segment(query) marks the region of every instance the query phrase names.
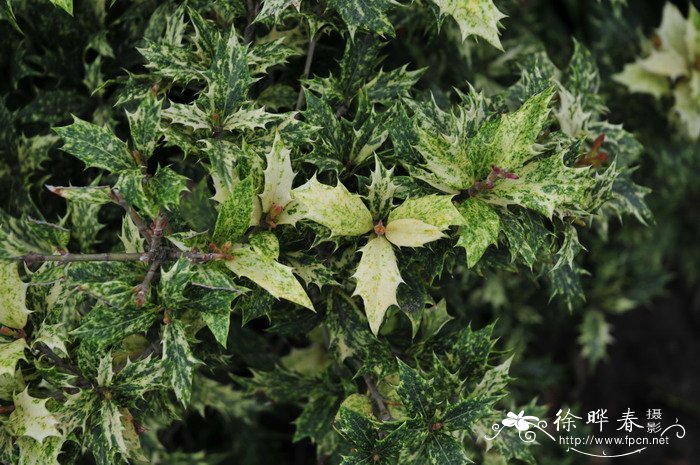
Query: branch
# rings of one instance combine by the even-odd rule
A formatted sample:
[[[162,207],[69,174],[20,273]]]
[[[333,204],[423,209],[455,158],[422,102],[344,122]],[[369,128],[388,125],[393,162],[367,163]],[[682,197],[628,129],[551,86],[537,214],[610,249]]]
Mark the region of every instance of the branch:
[[[252,0],[247,0],[246,2],[248,11],[247,16],[247,25],[244,31],[244,44],[250,44],[253,40],[256,27],[254,22],[257,15],[259,11],[259,2]]]
[[[364,374],[363,378],[370,394],[374,401],[377,407],[379,414],[379,418],[383,421],[390,421],[394,419],[387,408],[383,397],[376,386],[374,379],[368,374]]]
[[[29,265],[34,263],[53,262],[67,263],[72,262],[100,262],[119,261],[126,262],[131,261],[148,262],[150,257],[149,253],[108,253],[78,254],[70,253],[59,255],[47,255],[31,252],[25,255],[10,258],[15,261],[23,262]],[[166,248],[162,261],[175,261],[180,258],[184,258],[195,263],[201,263],[218,260],[230,260],[232,256],[222,253],[185,252],[168,248]]]
[[[121,206],[127,213],[143,237],[150,243],[152,236],[150,231],[144,220],[134,208],[130,206],[118,190],[111,189],[109,195],[113,202]]]
[[[36,349],[51,360],[53,364],[74,375],[81,379],[83,378],[82,373],[79,369],[75,367],[60,357],[54,352],[46,345],[42,343],[35,344]]]
[[[316,46],[318,39],[317,35],[311,38],[310,40],[307,54],[303,74],[303,78],[308,78],[315,51]],[[300,110],[304,103],[304,90],[302,86],[299,92],[296,105],[296,110]]]
[[[167,219],[161,212],[155,220],[153,227],[153,231],[149,248],[148,258],[151,262],[149,269],[142,282],[134,289],[136,293],[135,303],[137,308],[141,308],[145,303],[150,285],[159,269],[163,261],[163,257],[167,255],[166,251],[161,249],[162,238],[164,229],[167,224]]]

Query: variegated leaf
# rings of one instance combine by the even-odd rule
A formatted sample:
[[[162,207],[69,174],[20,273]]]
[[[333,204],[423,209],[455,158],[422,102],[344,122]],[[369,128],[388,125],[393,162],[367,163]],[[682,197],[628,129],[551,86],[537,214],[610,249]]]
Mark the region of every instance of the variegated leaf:
[[[360,197],[348,191],[340,181],[335,187],[320,183],[315,175],[305,184],[293,190],[293,197],[302,207],[303,217],[327,227],[334,236],[358,236],[370,231],[373,227],[372,216]]]
[[[27,387],[25,390],[15,395],[14,400],[15,409],[10,416],[7,426],[15,436],[27,436],[41,443],[48,437],[60,437],[62,436],[57,427],[60,423],[58,419],[50,412],[46,406],[48,399],[35,398],[29,395]]]
[[[303,288],[294,276],[291,268],[281,264],[267,256],[258,253],[250,247],[240,245],[231,252],[233,259],[226,261],[226,266],[237,275],[247,278],[277,298],[282,298],[298,304],[309,309],[313,310],[313,305]]]
[[[170,324],[166,325],[163,334],[163,363],[171,386],[175,392],[176,397],[187,407],[191,396],[192,380],[194,369],[199,362],[193,355],[183,325],[178,320],[173,320]]]
[[[374,236],[369,239],[367,243],[361,250],[362,256],[358,268],[353,276],[357,282],[353,295],[359,295],[363,300],[366,315],[372,332],[376,335],[379,331],[387,310],[390,306],[398,304],[396,294],[399,284],[403,282],[398,267],[397,260],[390,242],[384,236]]]
[[[26,305],[26,294],[28,285],[21,280],[18,270],[18,264],[15,262],[0,261],[0,324],[13,328],[23,328],[27,323],[27,318],[30,313]]]
[[[492,0],[433,0],[440,10],[441,15],[452,16],[459,26],[463,40],[472,35],[476,35],[484,39],[499,50],[503,50],[499,37],[498,26],[501,19],[505,18],[504,14],[500,12],[494,4]]]
[[[490,244],[491,245],[497,243],[500,230],[500,218],[493,208],[479,199],[475,199],[469,198],[457,207],[464,219],[464,223],[459,230],[459,238],[456,245],[465,249],[467,257],[467,266],[471,268],[478,262]]]
[[[126,144],[115,136],[110,129],[90,123],[74,117],[74,124],[67,126],[53,129],[64,141],[63,150],[73,155],[85,163],[86,167],[95,167],[114,172],[126,170],[136,166]]]
[[[272,211],[275,215],[274,209],[283,209],[292,199],[291,191],[295,174],[292,169],[290,155],[290,150],[285,147],[278,131],[275,136],[271,151],[266,156],[267,162],[267,166],[264,173],[265,182],[263,191],[260,195],[262,210],[263,213],[268,213]]]

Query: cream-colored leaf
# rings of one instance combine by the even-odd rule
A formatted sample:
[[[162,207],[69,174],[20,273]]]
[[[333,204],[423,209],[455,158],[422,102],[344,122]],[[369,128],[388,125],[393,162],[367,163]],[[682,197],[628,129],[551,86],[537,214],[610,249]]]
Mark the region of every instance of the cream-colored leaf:
[[[453,17],[459,26],[463,40],[472,35],[476,35],[483,38],[492,45],[502,51],[503,49],[499,39],[498,24],[500,20],[507,17],[497,9],[492,0],[433,0],[439,8],[442,15],[448,15]]]
[[[399,284],[403,282],[398,267],[397,260],[390,242],[384,236],[373,236],[361,250],[362,256],[358,267],[353,277],[358,281],[353,295],[359,295],[363,300],[365,310],[372,332],[377,335],[387,310],[391,305],[397,305],[396,292]]]
[[[24,338],[18,339],[8,343],[0,342],[0,377],[11,376],[9,377],[14,377],[17,363],[21,360],[26,360],[24,351],[27,346]]]
[[[700,100],[697,93],[694,93],[691,84],[687,83],[680,83],[674,90],[675,105],[673,110],[676,112],[691,138],[696,139],[700,136]],[[693,77],[700,81],[700,73]]]
[[[22,281],[19,275],[17,262],[0,262],[0,324],[13,328],[23,328],[27,323],[27,316],[31,313],[26,306],[26,293],[28,285]]]
[[[416,219],[433,226],[443,231],[452,225],[461,225],[464,221],[459,212],[452,203],[452,196],[431,194],[431,195],[415,198],[410,198],[406,200],[399,206],[392,210],[389,216],[389,225],[393,221],[401,219]]]
[[[305,184],[293,190],[293,197],[303,210],[302,217],[311,220],[328,228],[334,236],[357,236],[369,232],[373,227],[371,214],[363,202],[360,196],[349,192],[341,182],[334,187],[320,183],[315,176]]]
[[[304,289],[293,274],[292,268],[279,263],[268,256],[260,254],[248,246],[241,246],[234,249],[231,253],[233,259],[225,262],[227,267],[237,275],[248,278],[255,283],[277,298],[282,298],[298,304],[314,311],[313,305]]]
[[[264,189],[262,194],[260,194],[262,212],[266,213],[270,212],[273,208],[283,209],[292,199],[291,193],[293,180],[295,176],[291,165],[290,150],[285,148],[279,133],[276,133],[271,151],[266,155],[267,166],[264,172]]]
[[[613,76],[613,80],[628,87],[631,92],[647,93],[652,95],[657,98],[667,94],[670,90],[669,82],[667,77],[658,75],[650,72],[645,69],[637,63],[631,63],[624,66],[623,71]]]
[[[420,247],[429,242],[437,240],[445,236],[438,227],[426,223],[418,219],[404,218],[390,221],[386,227],[386,239],[393,244],[400,247]]]
[[[52,436],[60,437],[62,435],[57,428],[59,422],[56,418],[46,407],[47,399],[34,398],[29,395],[27,387],[25,390],[14,396],[14,401],[15,409],[12,413],[9,419],[9,428],[15,436],[29,436],[41,444],[45,438]]]
[[[653,50],[649,56],[638,61],[639,66],[649,72],[663,76],[667,76],[672,79],[684,76],[688,73],[688,66],[684,56],[673,50]]]
[[[682,56],[686,56],[688,49],[686,46],[686,21],[679,9],[669,1],[664,7],[662,15],[662,20],[660,25],[656,32],[659,40],[659,45],[662,50],[672,50]]]

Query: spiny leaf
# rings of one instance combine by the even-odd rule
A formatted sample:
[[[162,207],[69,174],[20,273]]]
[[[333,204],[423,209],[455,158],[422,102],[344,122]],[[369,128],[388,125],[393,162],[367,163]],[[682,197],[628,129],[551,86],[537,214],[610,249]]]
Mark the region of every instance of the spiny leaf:
[[[382,236],[374,236],[369,239],[367,243],[361,250],[362,256],[354,276],[357,282],[353,295],[359,295],[362,299],[371,330],[376,335],[379,331],[387,310],[390,306],[398,304],[396,294],[399,284],[403,282],[398,267],[397,260],[390,242]]]
[[[221,206],[217,219],[213,237],[215,243],[220,244],[237,241],[250,226],[253,212],[255,197],[253,177],[249,176],[236,184],[228,197]]]
[[[27,436],[41,443],[48,437],[54,436],[58,438],[62,436],[57,427],[60,423],[58,419],[47,409],[46,404],[49,399],[45,399],[35,398],[29,395],[27,387],[25,390],[15,395],[14,400],[15,409],[10,416],[8,426],[15,436]]]
[[[442,15],[452,16],[459,26],[462,36],[462,40],[466,40],[469,35],[476,35],[484,39],[499,50],[503,50],[498,35],[498,22],[506,16],[498,10],[491,0],[433,0],[439,8]]]
[[[195,366],[200,363],[193,355],[183,326],[179,321],[173,320],[170,324],[166,325],[163,334],[163,363],[169,378],[170,385],[174,389],[176,397],[186,406],[189,404],[192,386],[192,379]]]
[[[64,141],[63,150],[75,156],[85,163],[86,167],[95,167],[114,172],[125,170],[136,167],[126,144],[115,136],[110,129],[93,124],[74,117],[74,124],[67,126],[53,129]]]
[[[27,284],[22,281],[19,275],[17,263],[12,262],[0,261],[0,324],[13,328],[23,328],[27,323],[27,317],[31,313],[26,306],[26,300]]]
[[[260,195],[262,210],[263,213],[268,213],[274,208],[279,208],[283,209],[292,199],[291,193],[292,185],[295,175],[292,169],[290,155],[290,150],[286,149],[279,133],[276,133],[271,151],[267,155],[267,166],[264,173],[265,184],[263,192]]]
[[[303,208],[302,216],[329,228],[333,236],[356,236],[361,235],[371,230],[373,226],[371,214],[358,195],[350,193],[340,181],[335,187],[320,183],[315,175],[305,184],[293,190],[293,199],[300,203]]]
[[[500,230],[500,219],[497,213],[489,206],[479,199],[470,199],[466,200],[457,207],[464,220],[464,224],[459,231],[459,238],[456,245],[465,249],[467,256],[467,266],[471,268],[478,262],[490,244],[496,244]]]
[[[231,253],[234,259],[226,261],[226,266],[237,275],[248,278],[277,298],[283,298],[307,308],[313,310],[313,306],[308,296],[293,274],[291,268],[281,264],[266,256],[258,253],[251,248],[246,246],[236,247]]]

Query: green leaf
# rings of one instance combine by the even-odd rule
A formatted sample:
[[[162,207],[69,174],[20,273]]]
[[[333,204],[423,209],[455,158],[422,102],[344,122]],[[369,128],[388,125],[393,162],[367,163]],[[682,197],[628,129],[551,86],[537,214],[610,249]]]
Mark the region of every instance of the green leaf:
[[[246,47],[240,44],[237,37],[236,28],[230,28],[229,36],[225,39],[220,37],[215,52],[210,69],[204,74],[208,84],[206,96],[209,101],[210,115],[218,114],[220,121],[225,125],[227,119],[235,113],[247,98],[248,88],[252,82],[248,68]]]
[[[60,423],[58,419],[47,409],[46,404],[49,399],[41,399],[30,396],[27,388],[14,396],[14,402],[15,408],[9,418],[8,427],[14,436],[24,436],[32,438],[39,443],[43,443],[46,438],[54,436],[58,438],[62,436],[57,427]]]
[[[392,25],[387,16],[387,12],[393,4],[388,0],[355,0],[351,1],[343,0],[329,0],[328,7],[334,10],[340,15],[347,27],[351,37],[354,38],[355,34],[358,29],[380,35],[385,36],[394,36],[394,30]]]
[[[303,288],[294,276],[291,268],[277,262],[267,256],[259,254],[251,248],[246,246],[240,246],[230,251],[234,259],[226,261],[226,266],[238,276],[246,277],[277,298],[283,298],[307,308],[313,311],[313,305]]]
[[[214,242],[221,245],[227,242],[235,243],[250,226],[254,207],[255,194],[253,177],[249,176],[236,184],[228,197],[221,206],[215,227],[213,236]]]
[[[275,234],[270,231],[263,231],[250,235],[249,242],[251,246],[257,253],[276,261],[279,257],[280,244]]]
[[[110,383],[110,391],[120,399],[139,400],[143,399],[144,393],[164,387],[163,382],[164,370],[161,361],[153,358],[150,356],[135,362],[127,359],[126,365],[117,373],[113,377]]]
[[[561,215],[570,212],[585,210],[591,198],[591,190],[596,183],[588,168],[569,168],[564,163],[564,152],[559,152],[553,156],[529,163],[520,170],[518,179],[508,179],[496,184],[491,191],[483,195],[484,199],[488,202],[500,205],[507,205],[516,204],[530,209],[550,219],[554,213]]]
[[[62,448],[65,441],[65,437],[58,437],[52,436],[47,438],[41,443],[29,437],[24,437],[18,438],[16,442],[20,452],[18,465],[59,465],[58,457],[62,452]]]
[[[319,289],[326,285],[339,285],[335,279],[333,271],[324,265],[323,261],[311,255],[307,255],[300,252],[292,252],[285,255],[286,260],[293,268],[295,273],[304,281],[307,286],[313,283],[317,285]]]
[[[19,275],[17,262],[10,262],[0,261],[0,324],[16,329],[23,328],[27,323],[27,317],[31,313],[26,306],[26,295],[28,285],[22,281]]]
[[[161,133],[160,123],[160,119],[162,104],[162,100],[159,99],[150,91],[142,101],[134,113],[127,112],[127,118],[129,122],[130,130],[134,148],[139,151],[144,160],[147,160],[152,154]]]
[[[470,269],[478,262],[488,247],[493,244],[497,244],[500,227],[500,219],[497,213],[489,206],[479,199],[469,198],[457,207],[464,220],[464,225],[459,228],[459,238],[456,245],[465,249],[467,256],[467,265]]]
[[[147,332],[157,317],[157,313],[152,311],[131,306],[121,309],[116,309],[101,305],[94,307],[81,321],[81,325],[72,332],[76,336],[90,345],[100,349],[108,347],[122,340],[128,335]]]
[[[187,189],[187,178],[177,173],[169,167],[164,167],[160,166],[157,170],[154,176],[147,180],[146,189],[147,194],[150,195],[152,200],[158,205],[167,209],[178,206],[180,202],[180,194]]]
[[[371,230],[373,226],[371,214],[358,195],[350,193],[340,181],[335,187],[333,187],[320,183],[315,175],[305,184],[293,190],[293,197],[303,208],[303,217],[327,227],[331,232],[333,236],[359,236]]]
[[[455,438],[443,433],[438,433],[430,436],[426,443],[425,448],[429,461],[430,465],[460,465],[473,463],[468,457],[464,448]]]
[[[232,301],[239,294],[228,291],[206,289],[207,291],[203,296],[196,301],[197,305],[201,310],[201,317],[218,342],[226,349],[227,346],[230,324],[231,305]]]
[[[62,9],[72,16],[73,14],[73,0],[50,0],[52,4]]]
[[[452,16],[460,27],[463,42],[469,35],[476,35],[484,39],[499,50],[504,50],[499,39],[498,24],[500,20],[507,17],[497,9],[492,0],[433,0],[440,10],[441,15]]]
[[[162,303],[167,307],[171,308],[175,308],[180,304],[186,300],[184,293],[186,287],[190,282],[195,274],[190,263],[187,259],[181,257],[171,266],[169,270],[161,272],[161,279],[159,285],[159,296],[161,296]]]
[[[73,186],[65,187],[46,185],[47,189],[52,193],[71,201],[82,202],[87,202],[98,205],[107,204],[112,202],[110,195],[111,190],[110,186],[96,186],[74,187]]]
[[[477,420],[487,416],[492,412],[493,398],[475,397],[471,396],[465,399],[461,399],[454,404],[448,406],[445,411],[442,417],[442,422],[444,427],[447,431],[470,430]]]
[[[435,409],[433,389],[430,381],[424,378],[419,371],[410,367],[400,360],[398,360],[399,383],[396,390],[404,406],[409,414],[414,418],[418,418],[424,421],[430,421],[433,417]]]
[[[391,305],[398,305],[396,294],[399,284],[403,282],[398,267],[397,260],[390,242],[382,236],[375,236],[370,238],[365,246],[361,249],[362,255],[360,262],[353,277],[357,282],[353,295],[359,295],[362,299],[371,330],[376,335],[379,331],[387,310]]]
[[[472,397],[488,397],[495,398],[503,396],[505,392],[505,388],[511,379],[508,374],[513,357],[512,356],[501,364],[488,370],[484,375],[482,379],[473,390],[471,394]]]
[[[178,320],[173,320],[170,324],[166,325],[163,334],[163,361],[164,367],[169,379],[170,385],[174,390],[176,396],[184,406],[188,406],[191,395],[192,380],[194,369],[199,362],[193,355],[182,324]]]
[[[599,362],[607,357],[607,347],[613,343],[614,339],[611,334],[612,326],[607,322],[604,313],[597,311],[587,311],[579,328],[579,334],[578,341],[582,348],[582,356],[587,359],[592,368]]]
[[[396,187],[392,179],[394,168],[388,170],[384,167],[379,158],[375,156],[375,168],[371,174],[371,183],[368,189],[367,201],[372,214],[373,220],[386,219],[391,211]]]
[[[105,400],[99,403],[99,406],[90,419],[89,429],[90,435],[88,443],[95,459],[96,465],[110,465],[118,461],[115,456],[121,455],[123,457],[128,456],[128,452],[124,436],[125,429],[121,420],[121,415],[118,407],[113,401]]]
[[[135,164],[126,144],[115,136],[110,129],[93,124],[74,117],[74,124],[67,126],[53,129],[64,141],[63,150],[73,155],[85,163],[86,167],[95,167],[114,172],[135,168]]]

